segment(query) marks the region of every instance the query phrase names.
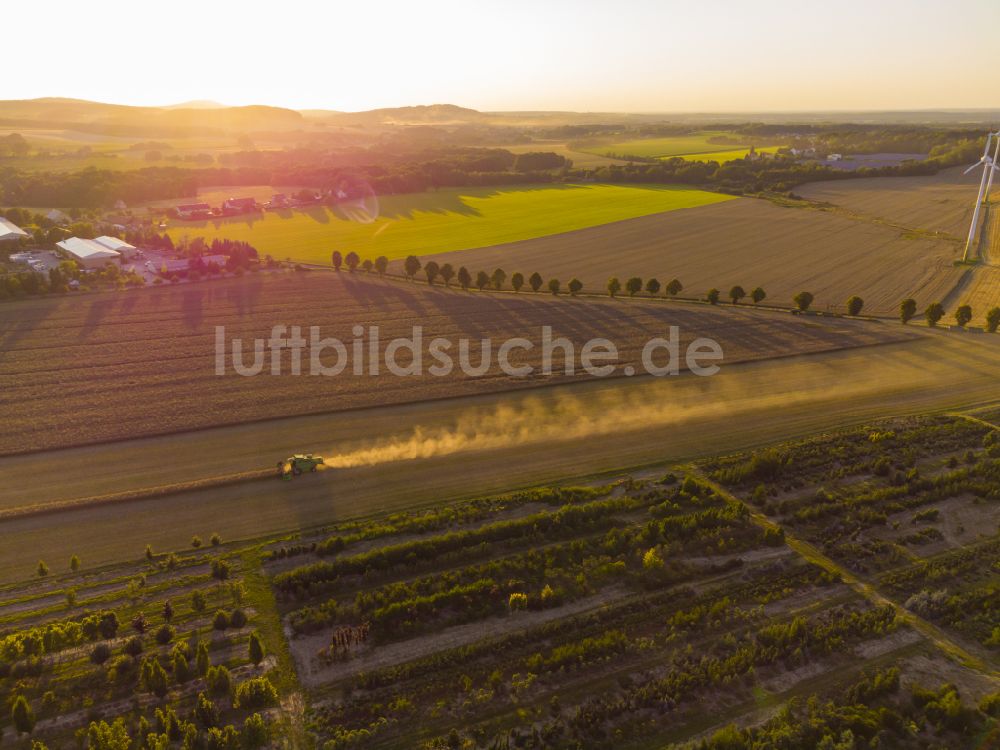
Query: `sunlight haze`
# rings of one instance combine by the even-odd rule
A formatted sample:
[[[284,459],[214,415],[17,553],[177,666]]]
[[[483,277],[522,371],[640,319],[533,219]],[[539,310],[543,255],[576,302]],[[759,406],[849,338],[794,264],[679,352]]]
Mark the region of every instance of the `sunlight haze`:
[[[483,110],[556,110],[653,112],[945,108],[998,107],[1000,2],[963,0],[949,4],[947,14],[925,2],[851,0],[837,4],[769,0],[753,4],[631,0],[623,2],[464,2],[306,3],[295,0],[277,5],[180,1],[146,14],[133,3],[101,0],[86,4],[55,2],[7,4],[5,28],[32,30],[43,16],[60,18],[43,32],[6,35],[6,58],[24,61],[5,80],[0,97],[10,99],[61,96],[127,104],[162,105],[204,99],[233,105],[254,104],[353,111],[384,107],[447,102]]]

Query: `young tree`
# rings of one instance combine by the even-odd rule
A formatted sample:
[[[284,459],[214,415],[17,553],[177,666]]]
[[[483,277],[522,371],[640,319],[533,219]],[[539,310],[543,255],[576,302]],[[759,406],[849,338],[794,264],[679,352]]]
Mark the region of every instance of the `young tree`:
[[[849,298],[846,304],[848,316],[858,316],[861,312],[864,306],[864,302],[863,299],[856,295]]]
[[[995,333],[1000,325],[1000,307],[993,307],[986,313],[987,330],[992,333]]]
[[[263,747],[267,742],[269,738],[266,724],[259,713],[254,713],[246,718],[243,725],[242,736],[243,743],[251,750]]]
[[[911,298],[906,298],[900,305],[900,319],[905,326],[916,314],[917,310],[917,304],[915,300]]]
[[[614,298],[620,291],[622,287],[620,282],[617,277],[613,277],[608,280],[606,287],[610,297]]]
[[[449,287],[451,282],[455,275],[455,271],[451,263],[445,263],[440,267],[439,273],[447,288]]]
[[[461,266],[458,271],[457,275],[457,279],[462,289],[467,290],[472,281],[471,275],[465,266]]]
[[[197,549],[201,547],[203,543],[201,537],[196,535],[191,538],[191,544],[192,548]]]
[[[163,624],[157,630],[155,636],[156,641],[161,645],[166,645],[172,641],[176,634],[174,628],[168,624]]]
[[[935,327],[940,320],[942,319],[945,313],[943,306],[939,303],[935,302],[930,304],[925,311],[925,316],[929,326]]]
[[[337,271],[340,271],[343,263],[343,258],[342,254],[338,251],[333,251],[331,258],[333,268]]]
[[[248,653],[250,661],[256,665],[260,664],[265,655],[265,648],[259,635],[255,630],[250,636],[248,646]]]
[[[661,287],[661,283],[654,277],[647,280],[645,285],[645,289],[647,293],[654,296],[659,293]]]
[[[480,290],[478,291],[483,291],[485,287],[489,285],[490,281],[489,275],[484,271],[480,270],[476,276],[476,287]]]
[[[497,290],[501,290],[506,280],[506,273],[502,269],[498,268],[494,270],[491,276],[491,280],[493,287]]]
[[[439,274],[440,270],[439,266],[435,261],[431,260],[424,265],[424,271],[429,285],[433,285],[435,280]]]
[[[145,556],[147,560],[152,561],[154,558],[154,554],[153,549],[151,545],[147,544],[145,548]]]
[[[37,575],[40,577],[46,577],[49,572],[49,568],[43,560],[39,560],[37,567]]]
[[[350,272],[354,273],[360,262],[360,257],[356,252],[352,251],[345,256],[345,264]]]
[[[167,674],[158,660],[155,656],[144,658],[140,671],[140,680],[144,689],[162,699],[167,694],[168,680]]]
[[[22,695],[18,695],[12,706],[11,713],[12,722],[17,733],[31,733],[35,725],[35,718],[32,710],[26,698]]]
[[[715,288],[711,288],[707,293],[706,298],[709,303],[713,305],[717,304],[720,298],[720,291]]]
[[[577,278],[572,278],[568,285],[568,289],[572,296],[576,296],[577,293],[581,291],[583,287],[583,283]]]
[[[800,311],[804,312],[808,310],[814,300],[812,293],[805,291],[801,291],[792,298]]]
[[[679,280],[675,278],[668,283],[665,288],[666,294],[673,297],[680,293],[683,289],[683,285]]]
[[[551,293],[556,296],[560,293],[560,284],[559,279],[553,278],[548,281],[548,288]]]
[[[964,328],[973,318],[973,313],[970,305],[962,305],[956,310],[954,314],[956,321],[959,326]]]
[[[168,598],[164,603],[162,613],[163,611],[163,617],[165,622],[170,623],[173,617],[174,611],[173,606]]]
[[[754,304],[758,304],[766,298],[766,293],[764,289],[758,286],[751,293],[751,298]]]
[[[147,629],[149,624],[147,619],[140,611],[132,618],[131,623],[134,630],[142,635]]]
[[[511,277],[511,286],[515,292],[519,292],[523,286],[525,281],[524,275],[520,272],[514,272]]]
[[[534,272],[529,278],[528,282],[533,292],[538,292],[543,284],[543,279],[538,272]]]
[[[221,537],[218,532],[213,532],[210,538],[210,544],[214,547],[220,546],[222,542]]]
[[[206,729],[213,727],[218,723],[219,717],[219,710],[211,700],[203,692],[199,692],[197,698],[195,712],[195,716],[198,722]]]
[[[421,262],[415,255],[408,255],[404,262],[404,270],[407,276],[412,280],[421,267]]]
[[[206,600],[204,594],[199,590],[194,590],[191,595],[192,605],[192,609],[196,612],[200,613],[206,609]]]
[[[172,666],[174,678],[177,683],[181,684],[190,679],[191,675],[189,662],[184,652],[175,647],[172,656]]]
[[[630,277],[624,286],[630,297],[632,297],[642,289],[642,279],[638,277]]]
[[[730,290],[728,295],[733,305],[737,305],[742,299],[746,297],[746,292],[741,286],[735,285]]]
[[[205,676],[207,673],[211,664],[207,642],[203,641],[199,641],[196,650],[196,667],[197,671],[200,676]]]
[[[238,708],[251,710],[278,704],[277,691],[272,683],[265,677],[253,677],[239,684],[236,688],[234,706]]]
[[[374,267],[378,275],[381,277],[386,273],[388,265],[388,261],[387,257],[383,255],[376,258],[374,262]]]
[[[75,573],[79,570],[80,566],[80,560],[77,555],[73,555],[70,560],[70,567],[71,571]]]

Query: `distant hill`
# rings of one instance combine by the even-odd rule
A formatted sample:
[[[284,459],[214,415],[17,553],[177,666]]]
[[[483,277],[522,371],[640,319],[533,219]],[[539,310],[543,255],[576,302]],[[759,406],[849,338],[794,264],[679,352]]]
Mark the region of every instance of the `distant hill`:
[[[344,125],[383,124],[444,124],[474,122],[488,119],[487,115],[479,111],[450,104],[434,104],[391,108],[384,108],[352,113],[323,110],[305,110],[301,113],[311,120],[321,120],[331,123]]]
[[[176,104],[163,106],[162,109],[218,109],[225,108],[227,106],[211,100],[194,100]]]
[[[238,107],[179,106],[175,107],[137,107],[63,98],[40,98],[42,99],[0,101],[0,124],[10,127],[66,128],[118,135],[163,136],[203,133],[293,130],[304,126],[304,117],[294,110],[259,105]]]

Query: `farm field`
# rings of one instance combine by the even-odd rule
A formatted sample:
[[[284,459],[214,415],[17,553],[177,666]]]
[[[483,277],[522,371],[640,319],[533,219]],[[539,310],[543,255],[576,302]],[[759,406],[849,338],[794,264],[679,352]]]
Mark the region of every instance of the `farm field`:
[[[712,142],[711,137],[726,136],[732,137],[733,134],[720,131],[710,131],[705,133],[656,138],[644,138],[597,145],[579,146],[583,150],[606,156],[617,155],[626,155],[650,158],[667,158],[680,157],[695,161],[704,161],[743,158],[749,150],[750,144],[749,140],[745,149]],[[761,146],[754,144],[758,152],[775,152],[778,146]]]
[[[317,206],[302,210],[274,211],[210,221],[170,221],[168,232],[174,241],[186,235],[248,241],[264,254],[306,262],[328,264],[332,250],[353,251],[366,258],[384,255],[391,259],[434,252],[461,250],[565,232],[651,214],[699,207],[733,200],[730,196],[677,186],[636,186],[591,184],[503,188],[444,189],[425,193],[379,197],[377,218],[362,210],[366,221],[355,220],[359,212],[350,208]]]
[[[944,170],[933,176],[907,177],[882,177],[808,183],[795,188],[795,193],[809,200],[831,204],[857,214],[914,230],[945,233],[965,241],[978,189],[978,177],[974,175],[962,175],[963,167]]]
[[[663,284],[676,277],[685,285],[681,296],[702,297],[713,286],[725,293],[736,283],[748,291],[759,285],[766,290],[768,302],[789,307],[796,293],[805,289],[815,295],[814,308],[842,310],[846,299],[855,294],[864,298],[866,313],[895,317],[901,300],[913,296],[922,311],[930,302],[943,300],[963,275],[952,263],[961,251],[958,241],[930,238],[877,222],[809,208],[786,208],[764,200],[743,198],[691,211],[662,214],[569,233],[452,254],[435,254],[424,259],[466,265],[471,269],[500,267],[508,271],[536,272],[564,280],[577,276],[586,290],[602,292],[611,275],[624,280],[632,276],[655,277]],[[922,205],[925,198],[917,194],[912,200]]]
[[[497,148],[503,148],[513,153],[538,152],[551,152],[563,156],[567,159],[572,161],[573,166],[579,168],[593,168],[615,164],[623,164],[627,162],[593,153],[574,149],[567,143],[560,141],[534,141],[530,143],[513,145],[507,144],[498,144]]]
[[[102,567],[94,536],[69,541],[57,557],[42,549],[51,570],[35,580],[0,586],[1,689],[24,696],[36,720],[33,737],[62,748],[90,721],[116,721],[132,736],[154,730],[229,734],[232,745],[262,729],[319,744],[363,737],[365,748],[442,747],[468,741],[481,748],[517,747],[538,731],[550,746],[641,749],[705,740],[712,750],[730,748],[733,736],[768,748],[778,739],[811,748],[819,736],[875,736],[905,747],[912,729],[944,747],[969,747],[990,731],[1000,683],[1000,616],[989,594],[996,582],[997,529],[976,520],[1000,516],[996,486],[998,431],[958,415],[867,420],[864,425],[704,458],[691,464],[667,460],[631,474],[452,501],[440,496],[432,508],[313,523],[297,535],[260,535],[252,541],[203,532],[198,544],[157,544]],[[29,748],[4,714],[0,726],[5,746]],[[944,704],[962,716],[962,722],[941,721]],[[85,708],[76,699],[83,690],[91,699]]]
[[[75,546],[88,545],[88,559],[103,563],[136,554],[137,538],[165,549],[183,546],[192,534],[218,531],[228,539],[247,538],[351,518],[580,476],[580,466],[594,474],[742,449],[882,416],[971,407],[996,402],[995,375],[1000,356],[997,337],[964,337],[941,331],[896,344],[725,367],[715,378],[638,378],[595,381],[532,391],[496,394],[285,419],[139,440],[0,459],[0,504],[9,512],[46,503],[64,504],[97,494],[134,497],[149,489],[176,487],[184,492],[0,520],[5,545],[0,550],[0,570],[9,580],[28,576],[38,554],[56,556]],[[312,451],[331,458],[334,469],[290,483],[271,478],[275,461],[296,451]],[[192,488],[188,483],[219,477],[240,479],[248,471],[264,478]],[[100,544],[88,544],[96,527],[102,528]],[[163,524],[158,509],[169,508],[171,524]],[[962,389],[944,389],[940,384],[957,382]],[[16,479],[25,475],[35,477],[30,486]]]
[[[612,338],[618,350],[617,371],[630,366],[641,372],[641,351],[647,339],[668,334],[671,324],[680,327],[682,347],[701,335],[717,339],[730,363],[900,340],[910,335],[901,327],[881,328],[850,321],[811,321],[752,309],[726,310],[648,301],[554,298],[550,295],[484,294],[326,271],[307,273],[260,274],[249,278],[84,297],[39,299],[0,307],[0,405],[6,414],[0,454],[119,439],[254,420],[518,388],[568,380],[557,357],[551,374],[542,373],[542,326],[550,326],[554,338],[565,336],[578,348],[595,335]],[[223,378],[215,374],[216,326],[225,326],[227,339],[240,338],[248,350],[253,339],[267,339],[277,324],[300,327],[308,338],[310,326],[318,326],[318,336],[353,342],[355,325],[378,326],[381,341],[413,335],[413,325],[421,325],[425,344],[419,347],[427,361],[423,375],[396,377],[382,364],[377,375],[354,376],[353,364],[337,377],[293,376],[290,352],[283,353],[283,375],[236,376],[230,356]],[[482,338],[500,342],[512,336],[528,337],[535,349],[515,356],[515,365],[530,364],[535,372],[526,378],[504,374],[493,355],[483,377],[467,377],[457,361],[449,374],[436,377],[425,369],[432,364],[426,344],[437,335],[450,338],[455,358],[461,338],[469,340],[469,364],[479,366]],[[61,411],[55,412],[46,405],[54,388],[60,391]],[[336,353],[329,348],[321,362],[330,367],[336,362]],[[575,378],[590,378],[577,360]],[[413,360],[405,350],[398,359],[402,366]],[[309,355],[306,351],[302,367],[309,372]]]

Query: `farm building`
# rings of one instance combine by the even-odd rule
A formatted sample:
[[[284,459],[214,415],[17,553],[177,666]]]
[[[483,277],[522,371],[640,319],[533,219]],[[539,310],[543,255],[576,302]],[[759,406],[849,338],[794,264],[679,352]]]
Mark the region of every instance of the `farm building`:
[[[121,257],[118,252],[99,243],[95,240],[72,237],[55,244],[65,252],[83,268],[90,270],[100,268],[110,262],[116,261]]]
[[[222,206],[223,212],[228,214],[252,212],[258,210],[257,200],[250,198],[230,198],[225,201]]]
[[[5,218],[0,217],[0,242],[4,242],[17,241],[28,236],[26,232]]]
[[[175,211],[178,217],[182,219],[201,218],[206,218],[211,216],[211,207],[206,203],[196,203],[194,204],[186,204],[175,207]]]
[[[96,237],[94,241],[108,249],[118,252],[122,256],[128,259],[132,258],[136,252],[136,248],[130,244],[118,238],[109,236]]]

